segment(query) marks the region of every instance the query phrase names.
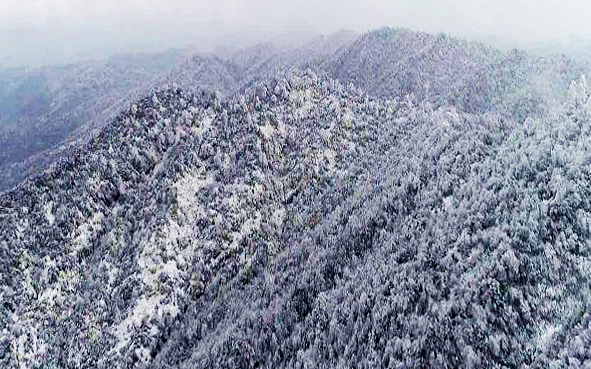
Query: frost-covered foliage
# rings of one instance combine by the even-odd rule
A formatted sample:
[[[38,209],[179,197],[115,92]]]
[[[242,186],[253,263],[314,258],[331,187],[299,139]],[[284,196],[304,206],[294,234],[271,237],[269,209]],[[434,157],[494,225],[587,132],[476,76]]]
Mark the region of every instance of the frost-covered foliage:
[[[216,100],[213,96],[188,97],[176,91],[165,91],[137,103],[74,155],[57,163],[42,176],[26,181],[2,197],[0,211],[2,219],[0,240],[2,315],[0,320],[2,367],[31,367],[38,365],[65,367],[93,366],[105,358],[109,342],[123,343],[133,334],[132,323],[137,325],[143,317],[153,318],[160,323],[178,313],[179,305],[164,282],[176,282],[180,270],[189,268],[181,253],[157,254],[154,264],[142,263],[140,246],[149,251],[159,243],[142,244],[144,237],[162,238],[167,213],[174,204],[170,176],[199,160],[196,151],[200,138],[192,133],[211,113]],[[160,285],[148,273],[155,264],[159,275]],[[192,153],[179,159],[182,149]]]
[[[589,198],[591,189],[589,182],[589,165],[591,158],[588,152],[591,132],[591,100],[587,91],[587,85],[584,76],[579,81],[573,82],[568,92],[569,97],[566,103],[542,118],[526,120],[523,126],[515,131],[494,157],[484,163],[482,169],[492,190],[504,198],[504,207],[495,209],[495,221],[506,224],[512,252],[520,262],[520,275],[512,277],[509,272],[498,275],[514,289],[519,288],[520,301],[516,311],[527,309],[528,318],[537,323],[518,333],[532,337],[531,341],[524,344],[520,350],[526,363],[570,362],[572,367],[579,367],[576,363],[591,359],[585,351],[580,350],[583,341],[588,343],[588,311],[591,306],[590,278],[591,274],[589,230]],[[591,365],[591,360],[584,364]]]
[[[189,94],[175,88],[162,90],[134,104],[84,146],[40,175],[0,195],[0,367],[306,368],[515,367],[585,367],[591,365],[590,217],[587,147],[591,130],[591,101],[584,78],[572,83],[564,103],[548,110],[535,108],[524,120],[499,112],[471,114],[449,105],[434,108],[431,101],[415,102],[409,95],[378,100],[357,87],[309,71],[290,71],[264,81],[252,81],[242,93],[223,99],[216,93]]]
[[[312,174],[313,182],[299,180],[303,188],[294,194],[287,211],[291,225],[285,228],[286,249],[271,269],[255,280],[235,305],[236,297],[226,300],[223,310],[205,305],[195,311],[184,321],[194,327],[181,333],[184,340],[195,343],[191,349],[184,349],[172,342],[157,359],[156,366],[174,363],[177,358],[187,356],[182,362],[187,367],[228,367],[260,365],[270,367],[325,367],[425,365],[460,366],[472,360],[482,360],[491,355],[480,334],[460,311],[468,304],[476,302],[472,315],[480,314],[482,329],[487,329],[488,320],[498,319],[498,311],[486,308],[487,294],[499,293],[494,280],[464,282],[460,275],[467,269],[463,247],[472,232],[481,231],[480,239],[496,240],[497,230],[482,231],[489,226],[480,214],[495,205],[495,198],[474,175],[487,150],[487,142],[500,141],[499,128],[511,128],[497,116],[478,117],[456,113],[455,109],[432,111],[428,108],[376,101],[361,97],[349,101],[350,108],[331,116],[343,115],[345,127],[351,127],[354,147],[343,164],[327,182]],[[212,328],[207,317],[215,312],[218,322]],[[463,303],[459,297],[469,287],[468,300]],[[246,314],[243,306],[245,300],[250,301]]]
[[[453,103],[463,110],[471,112],[480,112],[490,109],[490,96],[487,83],[486,67],[490,59],[500,53],[482,45],[452,38],[442,34],[435,36],[424,33],[401,29],[383,28],[363,35],[335,55],[324,62],[324,67],[330,75],[344,82],[351,81],[369,93],[382,97],[413,95],[416,101],[427,99],[436,104]]]
[[[0,156],[0,191],[10,188],[31,173],[38,174],[61,156],[69,153],[68,146],[75,139],[86,138],[92,130],[111,122],[130,102],[143,97],[154,85],[159,76],[165,75],[171,71],[175,60],[183,55],[176,50],[164,53],[120,55],[107,60],[46,67],[38,69],[25,68],[0,72]],[[59,153],[39,153],[55,148]]]
[[[222,58],[215,55],[193,54],[186,50],[173,50],[165,53],[121,55],[99,62],[85,62],[63,66],[48,67],[37,70],[20,69],[0,71],[0,148],[0,191],[8,189],[26,177],[40,173],[52,163],[80,148],[93,131],[112,121],[130,102],[165,86],[177,85],[187,92],[200,93],[203,89],[218,91],[225,97],[231,96],[241,90],[252,81],[271,78],[279,71],[307,64],[315,60],[321,60],[352,40],[357,35],[347,32],[339,32],[332,35],[318,37],[299,47],[276,47],[271,44],[263,44],[239,50]]]
[[[52,163],[80,148],[94,130],[109,122],[130,102],[166,85],[176,85],[187,92],[199,93],[203,89],[220,92],[222,98],[230,97],[261,80],[266,80],[294,68],[305,69],[309,67],[319,75],[326,75],[338,80],[344,85],[352,82],[373,97],[405,99],[409,93],[414,104],[426,100],[436,107],[452,104],[461,111],[472,113],[499,112],[509,114],[519,122],[546,109],[561,99],[563,90],[583,69],[563,56],[536,58],[515,50],[507,53],[476,43],[457,39],[441,34],[436,36],[404,29],[383,28],[360,36],[344,31],[316,38],[298,47],[264,43],[231,52],[218,51],[215,55],[197,54],[178,50],[160,54],[121,55],[104,62],[84,63],[27,71],[18,70],[0,73],[0,147],[6,148],[0,154],[0,190],[8,189],[26,176],[40,173]]]
[[[471,113],[483,113],[491,110],[509,114],[520,121],[551,104],[555,103],[569,83],[581,73],[582,69],[564,57],[533,57],[523,52],[515,50],[505,53],[479,43],[453,38],[443,34],[434,35],[402,29],[383,28],[363,35],[319,63],[321,69],[345,84],[351,81],[373,96],[386,97],[412,95],[415,102],[427,100],[436,106],[451,104],[463,111]]]

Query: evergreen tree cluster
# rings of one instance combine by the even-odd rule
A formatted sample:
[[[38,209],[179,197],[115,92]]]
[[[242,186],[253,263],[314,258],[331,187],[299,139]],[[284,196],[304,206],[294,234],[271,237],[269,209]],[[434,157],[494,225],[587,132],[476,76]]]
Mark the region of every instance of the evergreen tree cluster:
[[[588,368],[591,364],[590,164],[591,100],[585,78],[552,84],[550,76],[507,78],[518,87],[491,87],[485,100],[473,100],[470,110],[452,98],[455,87],[435,77],[433,87],[449,99],[443,104],[429,98],[427,90],[404,90],[380,98],[364,89],[375,85],[336,79],[312,65],[310,69],[281,71],[267,79],[250,81],[240,92],[229,96],[206,89],[187,92],[177,87],[161,89],[130,105],[109,125],[42,174],[0,194],[0,367],[307,368],[490,368]],[[434,47],[426,35],[413,34],[409,41],[421,61]],[[367,36],[376,42],[389,42],[404,33],[381,29]],[[528,93],[552,107],[515,103]],[[498,73],[540,68],[512,63]],[[457,71],[475,68],[471,78],[485,72],[469,62]],[[357,61],[360,77],[372,63]],[[478,97],[468,90],[459,93],[469,99]],[[447,39],[438,35],[436,45]]]

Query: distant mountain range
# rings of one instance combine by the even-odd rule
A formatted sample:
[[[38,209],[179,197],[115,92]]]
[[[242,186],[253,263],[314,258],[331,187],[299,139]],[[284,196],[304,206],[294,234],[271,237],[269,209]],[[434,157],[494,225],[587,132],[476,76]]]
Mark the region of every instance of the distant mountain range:
[[[328,36],[321,36],[299,47],[276,46],[270,43],[257,45],[222,56],[195,54],[176,50],[161,54],[120,55],[105,62],[83,63],[37,70],[7,70],[0,75],[1,84],[0,135],[2,146],[7,148],[0,156],[0,189],[8,189],[28,175],[38,174],[58,158],[68,153],[73,143],[87,141],[91,133],[110,121],[133,100],[159,87],[175,84],[187,91],[196,91],[204,87],[230,97],[253,81],[269,78],[278,72],[294,68],[308,68],[346,83],[352,82],[374,96],[405,96],[412,93],[415,102],[426,99],[438,106],[449,103],[468,113],[498,110],[518,114],[522,120],[532,107],[556,91],[562,89],[583,70],[564,58],[534,58],[519,52],[504,53],[477,43],[471,43],[441,35],[436,36],[399,29],[382,29],[360,36],[344,31]],[[551,74],[552,78],[544,78],[543,87],[527,85],[541,73]]]
[[[78,119],[92,113],[93,120],[74,123],[55,137],[63,147],[35,154],[48,158],[49,168],[0,193],[0,367],[115,368],[300,368],[375,367],[391,368],[586,367],[591,365],[591,202],[590,172],[591,94],[582,69],[564,57],[535,58],[518,51],[505,52],[444,36],[385,28],[359,36],[343,32],[293,49],[263,44],[227,55],[187,55],[177,51],[155,57],[121,57],[100,65],[64,67],[61,79],[55,70],[5,72],[2,94],[14,100],[1,106],[4,134],[27,128],[31,138],[54,132],[40,123],[58,127],[58,120],[48,120],[46,111]],[[144,96],[138,99],[124,92],[128,88]],[[104,103],[90,99],[95,90]],[[126,82],[112,79],[130,75]]]
[[[39,174],[58,158],[69,153],[73,147],[87,141],[94,131],[107,124],[134,99],[167,85],[175,84],[189,91],[194,91],[204,88],[222,92],[223,97],[237,92],[251,81],[270,76],[278,69],[286,70],[289,66],[300,66],[305,60],[329,53],[355,36],[349,32],[341,32],[327,37],[322,35],[303,47],[285,50],[268,44],[256,46],[233,52],[227,60],[213,55],[192,54],[188,51],[174,50],[160,54],[142,54],[120,55],[103,62],[92,62],[30,70],[24,69],[11,69],[0,72],[0,146],[7,148],[0,156],[0,190],[8,189],[28,175]]]
[[[66,146],[77,139],[87,140],[89,133],[111,121],[132,101],[148,93],[160,76],[170,73],[176,60],[182,56],[180,50],[161,54],[144,54],[117,56],[103,62],[91,62],[29,70],[25,69],[11,69],[0,72],[0,146],[4,148],[0,154],[0,166],[1,172],[0,189],[6,189],[23,179],[25,175],[39,173],[48,167],[55,158],[61,156],[60,146]]]
[[[0,155],[0,190],[9,188],[27,176],[40,173],[56,159],[68,153],[74,142],[85,142],[94,130],[109,122],[134,99],[166,85],[176,85],[187,91],[196,91],[202,88],[218,91],[224,96],[236,94],[254,81],[266,79],[291,68],[310,68],[320,75],[325,75],[345,83],[351,82],[375,97],[399,97],[412,94],[415,103],[426,99],[437,106],[448,104],[467,112],[501,111],[517,115],[522,121],[532,109],[548,99],[554,101],[556,92],[565,89],[568,83],[587,69],[564,57],[532,57],[520,51],[502,52],[478,43],[460,40],[441,34],[436,36],[399,29],[384,28],[361,36],[344,31],[328,36],[320,36],[299,47],[277,46],[271,43],[257,45],[218,56],[211,54],[191,54],[187,51],[175,50],[160,54],[121,55],[102,62],[82,63],[34,70],[12,69],[0,73],[0,146],[7,148]]]

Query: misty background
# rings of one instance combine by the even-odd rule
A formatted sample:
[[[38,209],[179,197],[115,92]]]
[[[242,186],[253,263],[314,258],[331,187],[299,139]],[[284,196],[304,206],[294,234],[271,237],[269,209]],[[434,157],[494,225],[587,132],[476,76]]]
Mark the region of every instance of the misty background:
[[[35,67],[91,59],[102,59],[118,53],[159,51],[172,48],[189,48],[196,51],[209,52],[221,47],[229,49],[243,47],[267,40],[295,44],[304,42],[318,34],[328,34],[345,29],[361,33],[384,26],[401,27],[432,33],[443,32],[453,36],[481,41],[503,49],[515,47],[544,53],[561,52],[574,57],[582,57],[590,40],[591,26],[586,18],[591,8],[591,4],[582,0],[559,1],[537,0],[455,0],[347,1],[209,0],[194,1],[180,0],[161,1],[151,0],[107,0],[88,2],[69,0],[2,0],[0,8],[0,69],[21,66]]]

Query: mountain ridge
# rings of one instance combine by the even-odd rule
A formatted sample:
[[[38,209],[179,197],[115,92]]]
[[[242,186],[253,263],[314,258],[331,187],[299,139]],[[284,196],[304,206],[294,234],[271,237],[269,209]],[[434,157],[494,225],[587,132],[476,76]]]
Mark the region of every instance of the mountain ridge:
[[[415,104],[426,98],[435,106],[450,104],[466,112],[485,112],[491,109],[513,115],[521,121],[537,109],[559,102],[562,98],[553,93],[568,88],[568,83],[589,68],[577,66],[567,60],[563,62],[555,58],[534,58],[524,54],[516,60],[511,52],[503,53],[478,43],[465,41],[442,34],[436,36],[403,29],[382,28],[362,35],[346,32],[316,38],[303,45],[291,48],[270,43],[257,45],[230,53],[212,54],[194,54],[177,51],[170,59],[172,70],[164,75],[150,74],[141,77],[144,86],[121,92],[137,97],[157,88],[175,84],[187,91],[199,92],[199,86],[219,91],[223,97],[229,97],[244,90],[250,83],[270,78],[291,68],[312,69],[318,74],[341,80],[345,84],[351,82],[375,97],[400,97],[412,93]],[[82,102],[71,97],[81,95],[77,93],[60,102],[75,104],[61,116],[23,121],[29,133],[25,141],[8,132],[0,136],[6,138],[8,154],[15,157],[2,163],[4,178],[0,188],[5,189],[27,175],[40,172],[62,154],[60,147],[89,139],[94,129],[106,124],[131,101],[130,96],[105,105],[105,97],[89,95]],[[35,126],[47,126],[51,133],[61,132],[52,151],[37,151],[28,141],[44,142]],[[94,73],[100,90],[114,83],[101,77],[101,73],[108,77],[112,71],[98,69]],[[120,55],[112,60],[111,65],[134,65]],[[55,123],[67,119],[70,128],[50,129]],[[80,106],[92,113],[89,121],[85,122],[80,112]],[[355,60],[358,55],[373,55],[371,60]],[[157,69],[165,64],[147,62]],[[67,77],[61,84],[69,90]],[[27,160],[13,161],[24,155]],[[421,48],[413,50],[415,44],[422,44]],[[362,73],[354,65],[367,69]],[[53,89],[48,96],[56,95]]]
[[[93,138],[39,176],[32,177],[0,195],[0,364],[9,367],[181,367],[220,368],[251,367],[514,367],[588,365],[591,357],[585,349],[591,342],[589,250],[588,153],[591,101],[584,77],[557,94],[564,98],[548,111],[533,104],[523,120],[503,111],[466,112],[452,105],[439,105],[405,96],[377,98],[355,85],[309,69],[287,71],[261,81],[250,81],[243,91],[228,97],[206,90],[187,93],[176,87],[159,90],[133,103]]]

